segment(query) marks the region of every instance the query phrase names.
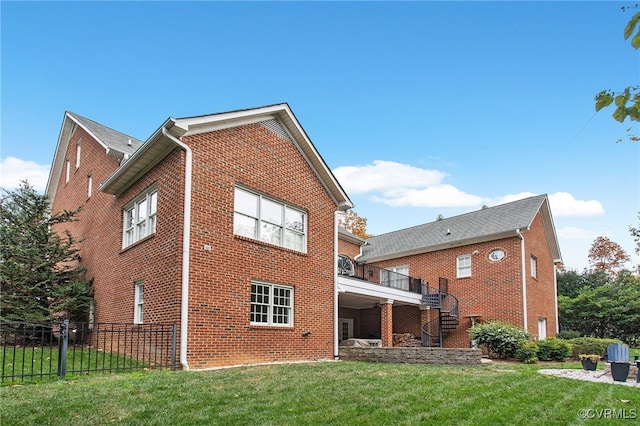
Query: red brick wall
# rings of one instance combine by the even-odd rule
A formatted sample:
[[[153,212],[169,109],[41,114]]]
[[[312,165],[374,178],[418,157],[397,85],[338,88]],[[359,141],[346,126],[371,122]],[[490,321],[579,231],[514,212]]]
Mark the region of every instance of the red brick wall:
[[[344,240],[339,238],[338,245],[338,254],[349,256],[348,257],[353,260],[360,252],[360,246]]]
[[[240,363],[328,358],[333,356],[334,320],[333,305],[334,289],[333,234],[335,205],[307,163],[292,143],[259,125],[255,124],[187,137],[183,140],[193,149],[193,207],[191,247],[189,326],[189,361],[191,369]],[[307,253],[301,253],[233,235],[234,188],[237,183],[308,212]],[[250,326],[250,292],[252,279],[294,287],[294,327]],[[203,250],[204,245],[211,245],[212,251]],[[311,335],[303,336],[304,331],[310,331]]]
[[[418,306],[399,306],[393,306],[393,333],[412,333],[417,337],[421,337],[421,312]]]
[[[459,300],[460,324],[455,331],[445,338],[444,345],[448,347],[468,347],[470,344],[467,329],[472,325],[468,315],[480,315],[483,321],[498,320],[524,327],[522,288],[522,272],[521,239],[514,235],[514,237],[390,260],[376,263],[376,266],[387,268],[402,265],[409,265],[409,275],[428,281],[431,287],[438,288],[438,277],[449,278],[448,289]],[[554,299],[554,267],[540,214],[538,213],[529,231],[523,231],[525,242],[525,266],[527,273],[527,305],[528,331],[533,337],[538,335],[538,318],[547,318],[547,336],[555,336],[556,322]],[[472,277],[457,278],[456,256],[472,253]],[[500,261],[496,262],[489,260],[488,255],[495,248],[503,249],[507,255]],[[531,254],[537,257],[537,279],[531,278],[529,258]],[[418,321],[403,313],[403,324],[397,328],[410,328],[409,322]],[[394,312],[394,323],[400,317]]]
[[[144,279],[145,291],[144,322],[179,323],[180,313],[180,284],[182,221],[181,208],[183,196],[183,154],[177,149],[123,194],[118,197],[98,191],[99,185],[118,168],[118,163],[116,159],[107,155],[104,148],[78,126],[69,143],[67,155],[70,159],[72,170],[69,182],[65,183],[66,165],[63,166],[57,193],[52,208],[52,212],[84,206],[76,221],[67,227],[80,242],[81,265],[87,268],[87,276],[93,279],[95,306],[95,322],[133,323],[134,315],[134,282]],[[158,185],[158,206],[156,234],[122,251],[123,206],[154,183]],[[81,138],[81,159],[79,168],[75,169],[76,141]],[[87,197],[88,174],[93,179],[93,189],[91,197]]]
[[[546,319],[546,333],[548,338],[556,335],[557,323],[555,308],[555,287],[554,283],[555,271],[550,250],[547,242],[541,215],[537,214],[529,230],[523,233],[525,240],[525,260],[527,275],[526,280],[527,284],[528,330],[531,335],[538,338],[538,321],[541,317]],[[531,277],[530,260],[531,254],[537,258],[537,278]]]

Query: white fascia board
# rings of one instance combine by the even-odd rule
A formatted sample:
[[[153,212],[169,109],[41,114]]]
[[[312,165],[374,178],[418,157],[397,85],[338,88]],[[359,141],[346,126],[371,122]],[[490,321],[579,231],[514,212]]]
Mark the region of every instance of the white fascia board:
[[[422,295],[398,289],[392,288],[370,283],[366,281],[339,276],[338,281],[338,285],[344,292],[356,294],[383,299],[390,299],[401,302],[418,305],[422,304]]]

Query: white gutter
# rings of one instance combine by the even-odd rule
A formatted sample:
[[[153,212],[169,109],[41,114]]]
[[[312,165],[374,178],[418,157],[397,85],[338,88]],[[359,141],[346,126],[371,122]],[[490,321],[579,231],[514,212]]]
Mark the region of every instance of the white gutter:
[[[527,306],[527,293],[526,276],[525,249],[525,244],[524,237],[518,228],[515,233],[520,237],[521,243],[521,251],[522,273],[522,281],[523,303],[523,327],[526,331],[528,326],[528,322],[527,315],[528,317]]]
[[[171,140],[185,151],[185,172],[183,234],[182,262],[181,305],[180,340],[180,362],[184,371],[189,369],[187,359],[188,323],[189,290],[190,233],[191,223],[191,203],[192,181],[192,151],[188,146],[170,134],[165,127],[162,127],[162,134]]]
[[[339,277],[337,265],[338,265],[338,242],[339,244],[338,234],[339,215],[343,213],[339,210],[334,212],[334,260],[333,264],[334,278],[334,298],[333,302],[334,314],[334,359],[339,359],[339,332],[338,327],[339,315],[338,311],[339,307],[338,300],[339,290],[338,277]]]

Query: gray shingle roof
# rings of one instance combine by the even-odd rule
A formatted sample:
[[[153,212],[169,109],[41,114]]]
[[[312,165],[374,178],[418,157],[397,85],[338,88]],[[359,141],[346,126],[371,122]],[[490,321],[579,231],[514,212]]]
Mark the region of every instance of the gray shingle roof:
[[[537,213],[547,199],[546,195],[540,195],[460,215],[372,237],[366,240],[367,244],[363,249],[363,255],[359,260],[368,261],[379,260],[386,257],[397,257],[402,254],[408,254],[431,251],[437,249],[468,244],[478,241],[487,241],[493,239],[503,238],[509,234],[514,235],[516,230],[529,227]]]
[[[144,142],[135,138],[112,129],[89,119],[68,111],[67,114],[88,130],[91,133],[101,142],[107,147],[126,154],[131,154],[141,146]],[[131,145],[129,145],[129,141],[131,141]]]

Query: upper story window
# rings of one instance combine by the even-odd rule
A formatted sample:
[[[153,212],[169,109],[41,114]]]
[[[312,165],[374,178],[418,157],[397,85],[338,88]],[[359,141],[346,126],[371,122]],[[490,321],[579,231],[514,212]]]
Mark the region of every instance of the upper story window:
[[[461,255],[457,257],[457,278],[470,277],[471,275],[471,254],[464,254],[466,255]]]
[[[65,183],[68,183],[70,179],[70,160],[68,157],[66,160],[66,166],[65,179]]]
[[[153,187],[139,196],[132,202],[125,206],[124,210],[123,233],[123,249],[147,236],[155,233],[156,229],[157,199],[157,188]]]
[[[531,275],[533,278],[537,278],[537,259],[535,256],[531,255],[530,260],[530,267]]]
[[[76,147],[76,160],[75,167],[76,169],[80,167],[81,151],[81,140],[80,138],[77,142]]]
[[[239,188],[235,188],[234,211],[234,234],[251,238],[306,253],[306,214],[302,211],[278,201],[273,200],[262,195]]]
[[[402,265],[381,270],[381,284],[389,287],[407,290],[409,289],[409,269],[408,265]]]

